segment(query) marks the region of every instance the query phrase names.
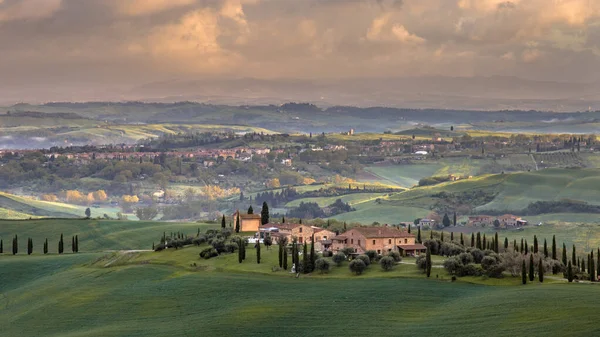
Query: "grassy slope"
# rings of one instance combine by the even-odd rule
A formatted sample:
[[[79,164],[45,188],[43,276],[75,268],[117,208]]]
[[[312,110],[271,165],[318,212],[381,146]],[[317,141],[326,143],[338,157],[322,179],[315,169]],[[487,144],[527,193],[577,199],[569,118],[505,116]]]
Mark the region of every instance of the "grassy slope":
[[[505,336],[594,335],[600,331],[592,316],[596,307],[597,287],[572,284],[531,284],[526,286],[494,287],[465,283],[452,283],[435,280],[367,276],[380,268],[373,266],[365,276],[344,278],[312,278],[274,277],[266,275],[202,270],[192,273],[170,265],[138,264],[104,268],[101,263],[80,265],[97,257],[92,254],[32,257],[0,257],[0,290],[3,295],[0,299],[0,323],[3,327],[0,336],[185,336],[189,335],[222,336],[315,336],[332,335],[362,336],[376,332],[378,336],[417,335]],[[250,269],[258,266],[249,259],[242,265]],[[265,261],[265,269],[272,264]],[[415,268],[408,264],[402,268]],[[188,254],[197,253],[192,248]]]
[[[42,242],[47,238],[49,239],[50,252],[56,252],[57,242],[62,232],[69,241],[71,236],[79,235],[80,251],[86,252],[95,251],[129,249],[150,249],[153,241],[157,243],[164,232],[170,233],[180,231],[190,235],[196,233],[199,227],[202,232],[213,225],[191,223],[104,220],[41,220],[13,221],[0,220],[0,236],[7,248],[11,238],[16,234],[20,237],[20,251],[26,251],[26,238],[31,237],[34,242],[34,252],[42,252]],[[65,249],[70,251],[70,242]]]
[[[51,202],[43,201],[2,192],[0,192],[0,206],[18,212],[24,213],[25,215],[47,217],[80,217],[84,216],[87,206],[74,205],[60,202]],[[114,207],[101,207],[99,208],[91,208],[92,216],[100,216],[106,214],[112,217],[116,217],[116,213],[122,211],[118,208]],[[3,219],[10,217],[0,217]]]
[[[356,206],[359,204],[368,202],[373,201],[378,198],[384,198],[388,194],[374,193],[355,193],[341,196],[329,197],[322,197],[308,198],[298,199],[288,203],[285,207],[297,207],[302,202],[306,203],[309,202],[316,202],[320,207],[325,207],[334,203],[338,199],[348,203],[352,206]]]

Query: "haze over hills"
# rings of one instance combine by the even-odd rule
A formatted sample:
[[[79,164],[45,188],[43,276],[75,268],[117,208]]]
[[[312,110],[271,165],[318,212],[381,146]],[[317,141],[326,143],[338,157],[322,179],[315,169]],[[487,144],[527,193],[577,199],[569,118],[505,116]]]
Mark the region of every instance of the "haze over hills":
[[[328,80],[268,79],[244,78],[236,79],[214,78],[192,79],[179,79],[151,82],[139,85],[108,87],[93,83],[53,86],[1,85],[0,104],[9,105],[20,102],[37,103],[52,101],[124,101],[135,100],[153,102],[193,101],[206,103],[238,105],[251,104],[280,104],[292,101],[312,102],[320,106],[348,105],[361,107],[382,106],[404,108],[422,108],[488,110],[536,110],[562,112],[595,110],[600,109],[600,82],[587,83],[539,81],[507,76],[475,77],[453,77],[432,76],[426,77],[364,78]]]

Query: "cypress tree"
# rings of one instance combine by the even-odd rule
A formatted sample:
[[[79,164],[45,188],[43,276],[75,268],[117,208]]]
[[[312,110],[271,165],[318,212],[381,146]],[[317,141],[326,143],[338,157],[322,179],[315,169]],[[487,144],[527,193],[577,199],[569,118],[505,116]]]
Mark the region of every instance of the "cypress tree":
[[[452,231],[451,234],[450,241],[453,242],[454,240],[454,235]]]
[[[28,244],[27,251],[28,255],[31,255],[33,250],[33,243],[31,238],[28,238]]]
[[[535,277],[534,272],[534,265],[533,254],[528,255],[530,256],[529,274],[529,279],[532,283],[533,282]]]
[[[3,240],[0,239],[0,254],[3,254]]]
[[[298,271],[300,267],[300,265],[298,243],[295,243],[295,249],[294,256],[296,267],[296,271]]]
[[[76,235],[75,238],[75,252],[77,253],[79,252],[78,245],[78,235]]]
[[[257,239],[256,246],[256,250],[257,264],[260,264],[261,256],[261,248],[260,241],[261,240]]]
[[[226,228],[226,222],[225,215],[223,214],[221,222],[221,228]]]
[[[547,243],[545,238],[544,240],[544,247],[543,245],[544,249],[543,247],[544,251],[544,257],[547,258],[549,254],[548,255]]]
[[[463,247],[465,245],[462,231],[460,234],[460,243]]]
[[[552,258],[553,260],[557,260],[557,251],[555,235],[553,235],[552,246]]]
[[[567,257],[566,246],[564,242],[563,241],[562,256],[562,261],[565,266],[567,265]]]
[[[310,252],[310,266],[309,268],[311,272],[314,271],[316,260],[315,245],[314,236],[314,232],[312,235],[312,240]]]
[[[495,232],[494,241],[493,240],[494,244],[494,251],[497,253],[499,253],[499,241],[498,234],[499,233]]]
[[[589,265],[588,269],[589,271],[590,281],[593,282],[595,281],[595,266],[593,249],[588,257],[588,261]]]
[[[544,270],[542,257],[540,257],[539,262],[539,267],[538,274],[539,282],[542,283],[543,283],[544,279]]]
[[[524,244],[523,239],[522,237],[520,245],[520,250],[518,250],[522,253],[524,253]]]
[[[486,236],[487,235],[483,234],[482,245],[483,248],[481,249],[486,249],[488,248],[487,243]]]
[[[596,271],[597,269],[598,274],[600,274],[600,249],[598,249],[596,257],[597,261],[597,266]]]
[[[64,250],[64,246],[63,235],[61,232],[61,234],[58,246],[58,253],[61,254],[62,254]]]
[[[525,249],[524,254],[525,252],[525,255],[529,254],[529,247],[526,239],[525,242],[525,246],[524,244]]]
[[[266,201],[264,201],[262,206],[261,215],[261,221],[262,225],[269,223],[269,209],[267,204]]]
[[[16,234],[15,237],[13,239],[13,246],[12,250],[13,254],[14,255],[18,254],[18,237]]]
[[[481,250],[482,248],[481,243],[481,239],[480,232],[477,232],[476,244],[476,248],[480,249]]]
[[[453,219],[453,225],[456,226],[457,224],[457,216],[456,212],[454,212]]]
[[[302,266],[304,274],[305,273],[309,273],[309,260],[307,243],[305,242],[304,241],[303,248],[303,261]]]
[[[239,209],[237,212],[235,228],[235,232],[238,233],[240,232],[240,218]]]
[[[243,262],[243,255],[242,238],[238,239],[238,262],[241,263]]]
[[[577,261],[575,260],[577,259],[576,256],[576,249],[575,245],[573,245],[572,250],[572,264],[575,265],[576,265]]]
[[[282,223],[285,223],[285,216],[282,216]]]
[[[408,228],[408,232],[410,235],[411,231],[411,226],[409,223]]]
[[[75,239],[73,235],[72,238],[72,253],[75,253]]]
[[[474,233],[472,233],[471,238],[471,247],[475,247],[475,237]]]
[[[429,248],[427,248],[426,255],[426,275],[429,279],[431,272],[431,253]]]
[[[421,229],[419,225],[418,230],[417,237],[417,241],[418,243],[422,243],[421,238]]]
[[[285,246],[283,249],[283,269],[286,270],[288,269],[288,260],[287,249]]]
[[[442,229],[441,234],[440,238],[441,236],[441,240],[443,243],[444,239],[444,233]]]
[[[538,242],[537,237],[538,236],[534,235],[533,252],[535,254],[539,253],[538,252]]]
[[[244,239],[241,239],[242,255],[242,260],[245,260],[246,258],[246,243]]]
[[[279,244],[278,246],[279,246],[278,256],[279,262],[279,267],[282,268],[283,266],[283,245]]]
[[[513,243],[513,247],[514,251],[518,252],[519,250],[518,248],[516,239],[514,239]]]
[[[504,249],[505,251],[508,250],[509,244],[507,237],[505,237],[504,244]]]
[[[43,251],[44,254],[48,254],[48,241],[46,237],[44,244]]]
[[[433,230],[430,230],[430,239],[433,239]]]
[[[573,282],[573,274],[571,261],[568,261],[567,272],[567,276],[568,282]]]
[[[251,205],[250,205],[248,209],[247,214],[254,214],[253,211],[253,209]]]
[[[522,268],[521,272],[522,276],[522,284],[527,284],[527,279],[526,266],[524,258],[522,261]]]
[[[584,272],[585,274],[586,270],[585,261],[585,257],[583,257],[582,259],[581,257],[581,262],[580,264],[582,272]]]

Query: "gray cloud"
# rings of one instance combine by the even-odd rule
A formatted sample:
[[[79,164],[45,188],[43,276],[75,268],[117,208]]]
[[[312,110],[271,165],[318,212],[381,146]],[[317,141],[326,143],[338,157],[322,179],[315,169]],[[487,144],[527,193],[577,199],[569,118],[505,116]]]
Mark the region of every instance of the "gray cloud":
[[[600,3],[586,0],[551,2],[544,0],[362,0],[336,1],[314,0],[85,0],[0,0],[0,44],[7,46],[0,55],[0,72],[5,83],[33,86],[51,83],[56,86],[81,87],[80,83],[87,83],[101,91],[116,85],[131,85],[164,79],[209,77],[306,78],[417,76],[441,75],[448,76],[489,76],[498,74],[526,76],[535,79],[572,80],[600,80],[598,73],[589,71],[600,66]]]

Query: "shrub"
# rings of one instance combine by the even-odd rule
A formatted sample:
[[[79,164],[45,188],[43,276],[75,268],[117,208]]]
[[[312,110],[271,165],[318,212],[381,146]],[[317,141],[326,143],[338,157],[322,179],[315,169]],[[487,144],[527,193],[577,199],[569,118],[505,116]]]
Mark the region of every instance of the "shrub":
[[[225,246],[225,241],[221,239],[216,239],[211,242],[211,246],[219,253],[225,252],[226,251]]]
[[[439,255],[450,256],[455,256],[465,252],[465,248],[461,246],[453,243],[448,242],[444,242],[440,245],[439,250]]]
[[[347,256],[355,252],[355,250],[353,248],[347,247],[341,250],[342,253]]]
[[[199,246],[207,242],[207,240],[205,236],[200,236],[194,239],[193,239],[192,243],[197,246]]]
[[[445,260],[443,265],[444,267],[448,272],[449,273],[453,275],[457,275],[461,276],[462,272],[462,270],[464,266],[460,258],[456,257],[451,257]]]
[[[349,263],[349,269],[354,273],[357,275],[360,275],[365,270],[367,266],[362,259],[357,258]]]
[[[462,272],[460,276],[479,276],[483,275],[484,272],[481,266],[472,263],[467,265],[462,268]]]
[[[387,256],[393,258],[395,262],[401,262],[402,260],[402,258],[399,252],[395,251],[391,251],[387,253]]]
[[[369,250],[365,252],[365,256],[366,255],[368,256],[370,261],[377,261],[378,257],[378,253],[374,250]]]
[[[321,258],[320,258],[315,261],[315,266],[316,270],[320,271],[320,273],[325,273],[329,272],[330,268],[330,263],[327,259]]]
[[[216,249],[212,247],[208,247],[201,251],[199,255],[200,255],[201,258],[208,259],[218,256],[219,254]]]
[[[333,255],[332,259],[334,263],[338,266],[340,266],[346,259],[346,255],[340,252],[339,252],[334,255]]]
[[[381,258],[380,263],[381,266],[384,271],[388,271],[392,270],[396,262],[392,257],[388,256]]]
[[[358,259],[362,260],[365,264],[365,266],[369,266],[371,264],[371,260],[370,259],[367,255],[362,254],[357,257],[357,259]]]
[[[423,270],[424,271],[425,271],[427,263],[426,260],[426,255],[424,254],[422,254],[418,256],[415,263],[416,263],[417,267],[418,268]]]
[[[331,257],[333,256],[333,252],[329,251],[323,251],[322,256],[325,257]]]
[[[425,246],[429,249],[432,255],[436,255],[439,253],[439,249],[440,243],[438,242],[439,241],[434,239],[424,240],[423,245]]]
[[[228,242],[230,243],[225,244],[224,249],[224,251],[228,253],[232,253],[236,251],[238,248],[238,244],[232,242]]]
[[[481,263],[482,260],[484,256],[484,253],[480,250],[475,248],[470,251],[470,253],[473,257],[474,263],[478,264]]]
[[[463,265],[466,265],[473,262],[474,261],[473,256],[469,253],[462,253],[458,255],[458,257],[461,261]]]
[[[156,251],[156,252],[164,250],[166,248],[164,244],[160,243],[162,244],[158,244],[155,248],[154,251]]]
[[[481,264],[482,268],[485,270],[492,267],[493,266],[498,263],[498,261],[495,257],[491,256],[486,256],[482,259]]]

